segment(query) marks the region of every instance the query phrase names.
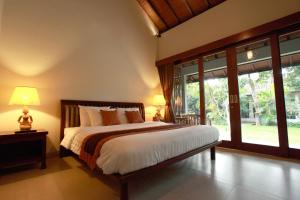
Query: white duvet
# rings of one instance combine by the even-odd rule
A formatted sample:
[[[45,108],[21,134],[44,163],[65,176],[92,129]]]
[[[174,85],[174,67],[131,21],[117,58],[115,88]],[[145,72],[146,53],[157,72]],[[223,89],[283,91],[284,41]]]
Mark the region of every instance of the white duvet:
[[[138,170],[147,167],[155,165],[158,163],[187,152],[199,147],[203,146],[218,140],[219,134],[217,129],[213,127],[204,125],[198,125],[184,128],[161,131],[123,136],[110,140],[103,145],[99,157],[96,162],[98,167],[102,169],[104,174],[111,174],[115,173],[124,174]],[[132,124],[126,124],[110,126],[81,127],[67,128],[65,130],[65,136],[61,144],[61,145],[79,155],[81,145],[85,137],[88,135],[101,132],[148,127],[167,125],[166,123],[160,122],[144,122],[146,123]]]

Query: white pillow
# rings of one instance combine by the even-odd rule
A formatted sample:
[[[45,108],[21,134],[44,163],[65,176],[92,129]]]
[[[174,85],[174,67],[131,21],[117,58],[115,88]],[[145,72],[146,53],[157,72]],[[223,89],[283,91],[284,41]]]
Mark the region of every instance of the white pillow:
[[[101,126],[103,125],[102,118],[100,111],[101,110],[116,110],[114,109],[110,109],[110,107],[90,107],[85,110],[87,111],[90,121],[90,125],[93,126]]]
[[[80,121],[80,125],[81,127],[90,126],[90,120],[87,112],[86,109],[87,106],[80,106],[79,104],[79,109]]]
[[[121,124],[125,124],[128,123],[127,117],[126,116],[125,111],[139,111],[139,108],[135,107],[133,108],[117,108],[118,116],[119,119]]]
[[[82,127],[91,126],[91,121],[90,117],[88,113],[88,110],[92,109],[97,110],[99,110],[103,108],[104,109],[109,109],[109,107],[99,107],[87,106],[83,106],[79,105],[80,122],[80,126]]]

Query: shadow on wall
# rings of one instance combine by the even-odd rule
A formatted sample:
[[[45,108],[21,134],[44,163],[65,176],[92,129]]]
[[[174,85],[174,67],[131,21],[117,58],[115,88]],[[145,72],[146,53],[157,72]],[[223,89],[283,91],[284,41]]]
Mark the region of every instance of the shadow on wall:
[[[152,95],[160,93],[159,78],[154,65],[156,54],[156,42],[154,37],[140,15],[140,9],[137,1],[109,0],[63,0],[42,1],[34,0],[21,1],[17,0],[0,0],[0,45],[0,120],[5,124],[1,124],[0,131],[18,129],[17,118],[21,113],[21,107],[7,106],[15,86],[29,86],[38,88],[41,105],[29,109],[34,118],[34,127],[47,129],[49,133],[48,138],[48,152],[58,149],[59,140],[60,100],[65,99],[115,101],[135,101],[144,102],[145,106],[152,105]],[[148,119],[152,119],[152,113],[148,113]]]
[[[96,9],[92,4],[81,4],[80,1],[66,0],[62,3],[58,0],[48,2],[31,0],[25,1],[10,0],[12,1],[2,1],[2,6],[0,48],[0,54],[1,62],[9,69],[18,74],[26,76],[36,76],[48,70],[72,51],[94,33],[99,33],[98,37],[102,37],[101,33],[106,34],[104,29],[100,31],[94,29],[100,29],[99,24],[95,21]],[[88,14],[92,12],[94,14]]]

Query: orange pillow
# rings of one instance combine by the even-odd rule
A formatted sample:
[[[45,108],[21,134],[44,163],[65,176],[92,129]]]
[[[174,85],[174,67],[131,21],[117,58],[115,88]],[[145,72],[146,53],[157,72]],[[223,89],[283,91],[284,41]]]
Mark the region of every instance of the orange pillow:
[[[143,123],[144,121],[139,111],[125,111],[125,114],[129,123]]]
[[[120,119],[119,121],[117,110],[110,111],[104,110],[100,110],[100,111],[102,118],[102,122],[104,126],[112,125],[116,125],[120,124]]]

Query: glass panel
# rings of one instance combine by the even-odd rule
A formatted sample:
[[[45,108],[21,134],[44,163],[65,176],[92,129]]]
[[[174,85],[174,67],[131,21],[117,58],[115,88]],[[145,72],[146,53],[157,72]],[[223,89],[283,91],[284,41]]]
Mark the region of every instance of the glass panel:
[[[288,132],[289,144],[290,147],[300,149],[300,31],[296,31],[285,35],[280,36],[279,41],[280,39],[280,48],[282,68],[282,74],[284,87],[284,91],[286,111]]]
[[[198,68],[198,64],[195,60],[190,62],[185,63],[175,66],[175,75],[173,95],[173,106],[176,119],[176,122],[182,124],[194,124],[192,125],[200,124],[200,102],[199,83]]]
[[[225,140],[231,140],[230,121],[229,111],[228,92],[227,64],[226,55],[225,51],[224,51],[211,55],[205,56],[203,59],[204,71],[205,103],[206,116],[207,124],[214,126],[219,129],[220,135],[220,139]]]
[[[274,86],[271,53],[270,42],[268,39],[238,47],[237,50],[238,80],[239,84],[240,106],[242,129],[242,142],[268,145],[275,146],[279,146],[277,119],[275,100]]]
[[[200,105],[199,90],[199,74],[197,73],[193,74],[187,75],[185,77],[185,87],[186,95],[185,93],[186,106],[185,113],[188,114],[199,114]]]

